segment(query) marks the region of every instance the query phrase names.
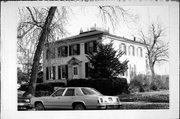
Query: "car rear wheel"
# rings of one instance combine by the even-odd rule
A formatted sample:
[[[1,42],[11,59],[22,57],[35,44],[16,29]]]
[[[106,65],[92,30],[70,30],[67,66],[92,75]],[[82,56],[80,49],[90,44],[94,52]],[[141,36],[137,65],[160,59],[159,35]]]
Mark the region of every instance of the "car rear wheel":
[[[85,110],[85,106],[82,104],[79,103],[74,105],[74,110]]]
[[[44,107],[42,103],[37,103],[35,106],[35,110],[44,110]]]

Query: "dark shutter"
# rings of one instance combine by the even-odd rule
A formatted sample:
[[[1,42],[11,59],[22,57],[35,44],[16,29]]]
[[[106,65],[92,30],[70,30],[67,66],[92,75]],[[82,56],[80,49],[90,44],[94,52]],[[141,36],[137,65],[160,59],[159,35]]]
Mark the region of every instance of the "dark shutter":
[[[77,44],[77,55],[80,55],[80,44]]]
[[[68,46],[65,46],[65,55],[67,58],[68,54]]]
[[[72,46],[69,46],[69,56],[73,55],[71,53]]]
[[[85,65],[85,77],[88,78],[89,76],[89,68],[88,64],[90,63],[86,62]]]
[[[97,41],[93,41],[93,52],[96,52],[97,50]]]
[[[66,73],[66,79],[68,79],[68,65],[65,65]]]
[[[53,77],[52,77],[55,81],[56,73],[56,67],[54,66],[52,67]]]
[[[60,52],[61,54],[61,47],[58,47],[58,56],[59,58],[61,56]]]
[[[85,54],[87,54],[87,43],[85,43]]]
[[[58,66],[58,78],[60,81],[61,77],[61,66]]]
[[[47,66],[46,69],[46,80],[49,80],[49,70]]]

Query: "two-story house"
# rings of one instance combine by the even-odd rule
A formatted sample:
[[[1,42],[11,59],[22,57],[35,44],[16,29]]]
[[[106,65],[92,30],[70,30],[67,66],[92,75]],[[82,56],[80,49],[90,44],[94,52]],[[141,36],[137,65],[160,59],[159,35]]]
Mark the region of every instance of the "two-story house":
[[[77,35],[52,42],[45,45],[45,48],[43,54],[43,67],[44,77],[43,81],[47,83],[50,82],[60,82],[66,84],[67,80],[78,79],[85,79],[89,77],[88,72],[89,62],[87,57],[86,57],[89,52],[96,52],[97,50],[97,43],[108,43],[112,41],[113,41],[113,46],[115,50],[120,50],[124,51],[124,55],[120,58],[120,61],[127,60],[125,59],[129,60],[128,67],[128,71],[123,74],[127,79],[129,83],[131,78],[132,77],[137,74],[146,74],[146,65],[145,46],[144,44],[139,42],[122,37],[116,36],[111,34],[107,31],[103,30],[99,30],[96,28],[92,28],[90,31],[82,32],[81,31],[79,35]]]

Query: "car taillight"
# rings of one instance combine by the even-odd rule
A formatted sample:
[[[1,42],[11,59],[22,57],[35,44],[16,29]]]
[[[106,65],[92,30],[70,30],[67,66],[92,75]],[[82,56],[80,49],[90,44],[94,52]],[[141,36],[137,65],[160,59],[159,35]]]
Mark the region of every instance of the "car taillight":
[[[103,103],[103,98],[99,98],[98,103]]]
[[[118,97],[117,99],[116,97],[118,103],[119,102],[120,102]]]
[[[30,99],[25,99],[24,101],[28,103],[30,102]]]

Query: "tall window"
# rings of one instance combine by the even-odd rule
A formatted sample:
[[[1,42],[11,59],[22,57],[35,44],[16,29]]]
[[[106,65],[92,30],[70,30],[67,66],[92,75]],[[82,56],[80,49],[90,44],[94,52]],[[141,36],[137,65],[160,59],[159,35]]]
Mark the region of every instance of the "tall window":
[[[92,53],[92,52],[96,52],[97,50],[97,41],[92,41],[85,43],[85,54]]]
[[[62,78],[68,78],[68,67],[69,66],[65,65],[60,66],[62,67]]]
[[[55,80],[56,74],[56,67],[54,65],[52,68],[52,73],[51,71],[52,75],[51,79]]]
[[[72,55],[80,55],[80,44],[76,44],[74,45],[70,45],[69,48],[69,53],[70,57]]]
[[[141,57],[143,57],[142,50],[141,46],[140,48],[139,46],[137,49],[137,55]]]
[[[54,80],[55,80],[56,74],[56,67],[54,66],[50,67],[46,67],[46,80],[51,80],[49,79]]]
[[[68,47],[66,46],[60,46],[62,47],[58,47],[58,57],[67,57],[68,55]]]
[[[134,46],[130,45],[128,51],[129,49],[129,55],[132,56],[130,55],[135,56],[135,53]]]
[[[125,56],[126,54],[126,46],[123,42],[121,45],[121,51],[124,52]]]
[[[72,68],[75,70],[73,70],[74,72],[73,71],[74,75],[78,75],[78,67],[76,66]]]

